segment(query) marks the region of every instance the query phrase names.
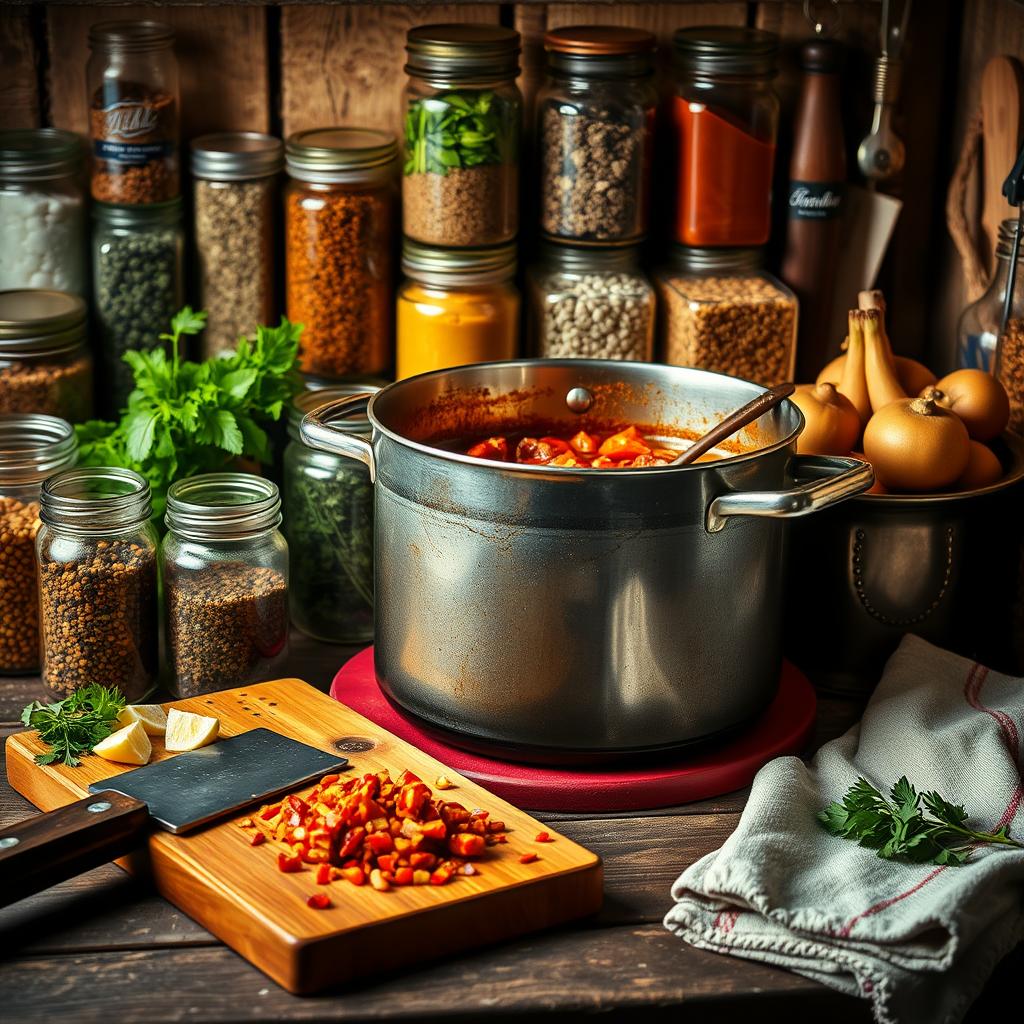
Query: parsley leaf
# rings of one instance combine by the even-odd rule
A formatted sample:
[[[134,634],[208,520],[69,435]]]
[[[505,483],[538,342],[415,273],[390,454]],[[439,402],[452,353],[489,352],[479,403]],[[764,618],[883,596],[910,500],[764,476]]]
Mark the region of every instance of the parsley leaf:
[[[34,701],[23,710],[21,720],[26,727],[36,729],[42,741],[52,748],[47,752],[36,756],[37,764],[65,763],[73,767],[78,766],[80,756],[91,751],[95,744],[110,735],[117,718],[125,706],[125,698],[117,688],[91,684],[74,692],[62,700],[47,705]]]

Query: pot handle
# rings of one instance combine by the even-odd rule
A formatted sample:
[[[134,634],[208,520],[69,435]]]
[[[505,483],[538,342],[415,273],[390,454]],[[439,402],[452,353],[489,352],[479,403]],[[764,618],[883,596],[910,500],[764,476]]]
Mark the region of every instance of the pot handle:
[[[794,456],[794,477],[811,479],[791,489],[779,491],[740,491],[719,496],[712,501],[708,508],[706,528],[709,533],[721,532],[730,516],[764,516],[780,518],[798,517],[823,509],[867,490],[874,482],[872,466],[864,461],[847,457],[825,456]]]
[[[368,467],[371,484],[376,479],[375,455],[371,444],[361,437],[341,431],[331,425],[331,420],[343,418],[356,412],[364,412],[373,393],[363,393],[342,398],[325,404],[311,411],[304,416],[300,426],[300,436],[304,444],[311,448],[361,461]]]

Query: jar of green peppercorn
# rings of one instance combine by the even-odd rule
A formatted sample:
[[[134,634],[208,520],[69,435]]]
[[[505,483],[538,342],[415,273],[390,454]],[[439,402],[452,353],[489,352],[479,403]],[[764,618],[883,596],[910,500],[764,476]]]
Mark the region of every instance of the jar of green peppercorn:
[[[373,575],[373,492],[367,468],[352,460],[311,449],[300,442],[299,429],[303,416],[318,406],[350,396],[376,392],[379,388],[365,383],[341,385],[302,392],[293,401],[289,414],[289,442],[284,455],[283,491],[285,512],[284,527],[291,555],[292,575],[290,606],[292,623],[305,634],[325,642],[360,643],[373,639],[374,580]],[[336,423],[340,430],[369,437],[370,428],[365,413]]]
[[[93,203],[93,244],[94,306],[100,334],[99,341],[106,377],[107,414],[113,414],[123,408],[134,385],[133,372],[123,358],[127,351],[146,351],[165,344],[159,337],[170,330],[170,320],[184,302],[183,269],[184,238],[181,198],[165,202],[142,205],[123,205],[100,202]]]

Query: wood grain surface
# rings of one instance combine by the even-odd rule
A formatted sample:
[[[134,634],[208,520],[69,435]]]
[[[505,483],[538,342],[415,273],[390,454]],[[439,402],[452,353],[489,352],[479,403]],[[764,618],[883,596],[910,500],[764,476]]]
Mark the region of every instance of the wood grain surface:
[[[1002,193],[1002,186],[1020,151],[1024,113],[1024,76],[1020,62],[1014,57],[999,54],[988,61],[983,70],[981,83],[983,186],[981,219],[983,259],[991,275],[995,268],[995,251],[1000,223],[1013,213]]]
[[[457,784],[445,796],[469,807],[484,807],[509,827],[509,844],[493,847],[481,861],[480,875],[459,878],[447,886],[401,886],[386,894],[338,881],[328,888],[335,905],[326,912],[307,907],[306,898],[321,889],[313,884],[312,869],[288,875],[277,870],[277,843],[254,848],[238,822],[244,815],[182,837],[156,830],[149,839],[147,854],[129,858],[129,869],[150,871],[159,892],[291,991],[308,992],[417,962],[428,948],[435,957],[488,944],[595,912],[601,904],[600,858],[555,832],[553,842],[540,846],[533,841],[542,824],[299,680],[291,678],[174,702],[173,706],[220,718],[222,736],[232,736],[261,725],[333,753],[365,742],[370,749],[350,754],[352,772],[390,770],[394,778],[407,767],[429,783],[445,773]],[[77,767],[36,765],[34,755],[46,749],[35,732],[16,733],[7,739],[7,775],[13,787],[45,811],[86,795],[89,785],[128,770],[92,756]],[[540,854],[536,862],[522,865],[517,858],[526,851]],[[170,757],[158,739],[154,744],[154,761]]]
[[[29,7],[17,8],[0,8],[0,129],[35,128],[41,124],[41,114],[37,83],[38,55],[33,37],[31,20],[32,12]]]

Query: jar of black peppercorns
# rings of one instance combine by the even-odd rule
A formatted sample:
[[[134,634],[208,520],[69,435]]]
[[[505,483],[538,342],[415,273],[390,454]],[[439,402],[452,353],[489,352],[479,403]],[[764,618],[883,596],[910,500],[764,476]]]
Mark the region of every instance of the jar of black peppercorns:
[[[40,527],[36,540],[39,579],[42,679],[53,690],[64,695],[91,683],[118,687],[130,702],[138,702],[156,685],[158,665],[156,532],[151,520],[150,485],[139,475],[127,469],[107,467],[79,467],[61,472],[45,480],[40,495]]]
[[[277,486],[264,478],[244,473],[213,473],[179,480],[169,488],[165,521],[168,531],[160,547],[165,601],[165,632],[171,691],[183,697],[244,685],[270,677],[288,653],[288,547],[280,531],[281,505]]]
[[[127,351],[146,351],[164,344],[158,336],[169,331],[171,318],[183,304],[183,249],[182,205],[180,198],[166,202],[132,206],[96,202],[93,207],[93,239],[94,309],[99,328],[99,343],[109,386],[100,393],[107,398],[107,414],[117,413],[123,407],[134,385],[133,373],[123,357]]]

